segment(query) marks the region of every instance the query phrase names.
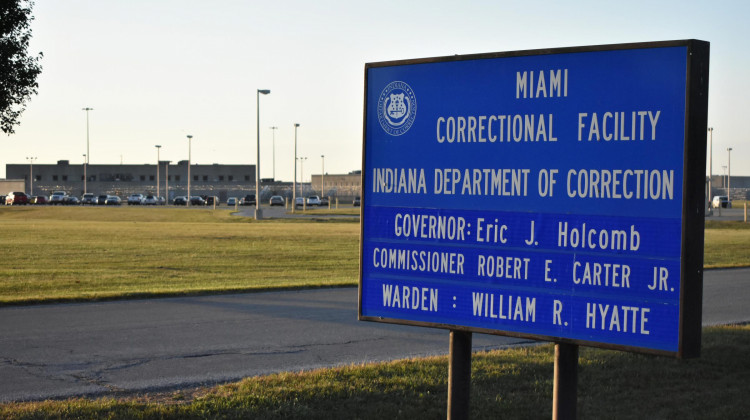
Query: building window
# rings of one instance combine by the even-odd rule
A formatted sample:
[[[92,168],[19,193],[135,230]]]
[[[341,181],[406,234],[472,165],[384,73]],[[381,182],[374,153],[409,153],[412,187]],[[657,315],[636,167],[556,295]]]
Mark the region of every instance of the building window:
[[[81,175],[81,181],[84,181],[84,177],[85,176]]]
[[[193,181],[197,181],[199,180],[199,176],[198,175],[194,175],[193,177]]]
[[[233,176],[231,175],[228,176],[228,181],[231,181],[229,182],[233,181]]]
[[[202,178],[203,181],[208,181],[208,176],[204,175]]]
[[[96,175],[91,175],[90,177],[89,175],[89,180],[92,181],[96,181]]]
[[[175,181],[179,181],[181,180],[181,176],[180,175],[176,175],[175,177]]]
[[[145,181],[145,175],[140,175],[140,181]]]
[[[245,175],[244,177],[245,181],[250,181],[250,175]]]
[[[42,179],[41,175],[36,175],[35,178],[36,181],[41,181]]]
[[[63,175],[62,178],[63,181],[67,181],[68,180],[68,176],[67,175]]]
[[[220,180],[218,181],[224,181],[224,177],[223,175],[219,175],[218,179]]]
[[[149,178],[150,181],[154,181],[155,177],[152,175],[150,175]]]

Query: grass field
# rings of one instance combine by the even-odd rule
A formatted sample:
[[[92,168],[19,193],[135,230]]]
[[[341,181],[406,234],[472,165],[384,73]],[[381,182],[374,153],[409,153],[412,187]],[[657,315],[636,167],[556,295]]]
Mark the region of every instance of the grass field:
[[[0,269],[0,305],[25,303],[245,291],[264,289],[355,285],[357,281],[359,225],[355,220],[326,220],[321,209],[310,212],[322,216],[311,220],[257,221],[231,216],[229,210],[114,208],[25,208],[0,208],[0,252],[4,263]],[[88,419],[111,418],[175,419],[192,418],[282,418],[303,419],[358,418],[445,418],[447,359],[441,357],[258,377],[214,388],[130,397],[0,404],[0,419]],[[580,349],[578,417],[582,418],[743,418],[748,416],[744,397],[750,389],[750,326],[704,329],[702,358],[684,361],[587,348]],[[551,407],[553,353],[551,345],[481,353],[473,357],[471,418],[550,418]],[[707,267],[750,266],[750,224],[730,222],[707,222],[705,263]]]
[[[231,210],[171,208],[26,207],[16,208],[2,207],[0,211],[0,254],[3,258],[0,268],[0,305],[29,303],[248,291],[285,288],[353,286],[358,282],[359,224],[356,219],[326,219],[325,214],[349,214],[360,210],[343,209],[338,212],[322,209],[308,210],[308,214],[322,216],[311,220],[289,219],[257,222],[247,218],[231,216]],[[750,266],[750,224],[738,222],[709,222],[706,229],[705,266],[709,268]]]
[[[750,223],[738,222],[720,222],[710,221],[706,223],[704,254],[704,267],[709,268],[744,267],[750,266]]]
[[[0,404],[0,418],[11,420],[24,419],[297,419],[443,419],[446,414],[448,363],[446,356],[429,358],[248,378],[240,382],[212,388],[116,399],[111,398]],[[748,405],[745,399],[750,387],[750,325],[704,328],[702,356],[698,359],[682,360],[581,347],[579,361],[578,415],[580,419],[747,419]],[[472,359],[471,418],[548,419],[551,415],[553,380],[553,348],[550,344],[475,354]]]
[[[3,232],[0,247],[3,263],[0,269],[0,304],[25,303],[48,301],[104,299],[119,297],[243,291],[265,289],[355,285],[357,281],[359,224],[350,222],[259,222],[231,216],[229,210],[216,210],[131,208],[0,208],[0,228]]]

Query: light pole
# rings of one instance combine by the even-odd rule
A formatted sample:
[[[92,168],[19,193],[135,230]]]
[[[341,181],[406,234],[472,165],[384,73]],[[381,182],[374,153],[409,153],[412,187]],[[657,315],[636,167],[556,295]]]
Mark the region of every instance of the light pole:
[[[89,143],[89,112],[94,108],[86,107],[81,109],[86,112],[86,154],[84,155],[85,159],[84,166],[84,172],[86,172],[86,168],[89,162],[90,156]],[[84,174],[84,194],[87,193],[87,180]]]
[[[85,111],[86,111],[86,132],[87,130],[86,136],[87,144],[86,153],[87,159],[86,163],[88,164],[90,158],[89,141],[89,111],[93,110],[93,108],[87,107],[83,108],[81,109]]]
[[[728,153],[728,157],[727,174],[727,197],[730,202],[731,202],[731,188],[730,184],[731,180],[731,154],[732,148],[727,149]]]
[[[88,155],[84,154],[82,155],[84,160],[83,163],[83,168],[84,194],[88,193],[87,192],[87,167],[86,160],[87,156]]]
[[[165,205],[168,203],[169,199],[169,195],[168,190],[169,192],[168,185],[169,176],[168,173],[168,168],[171,161],[165,161]]]
[[[30,164],[30,172],[29,176],[30,184],[30,195],[34,196],[33,191],[33,162],[38,158],[36,157],[26,157]]]
[[[272,157],[273,169],[272,176],[275,182],[275,131],[279,128],[275,126],[269,127],[272,131]]]
[[[259,98],[260,94],[269,95],[271,91],[267,89],[258,89],[256,95],[256,119],[257,141],[257,150],[256,177],[256,206],[255,219],[258,220],[262,219],[262,212],[260,206],[260,150],[259,143],[260,145],[259,124]]]
[[[191,177],[190,171],[191,161],[191,141],[193,137],[192,135],[187,135],[188,140],[189,144],[189,154],[187,176],[187,182],[188,180],[187,189],[187,199],[186,206],[190,206],[191,191],[190,186],[191,188],[191,181],[190,177]]]
[[[325,156],[323,155],[321,155],[322,163],[321,182],[321,197],[325,195],[324,188],[324,183],[325,163]]]
[[[713,196],[712,187],[712,139],[713,127],[708,127],[709,137],[709,181],[708,192],[709,200],[711,200]]]
[[[304,191],[304,161],[307,160],[307,157],[301,157],[299,158],[300,162],[301,181],[302,187],[302,191]]]
[[[296,193],[297,189],[296,185],[297,175],[296,171],[297,169],[297,129],[300,125],[299,123],[295,123],[294,126],[295,131],[294,142],[294,169],[293,190],[293,194],[292,213],[296,212],[295,211],[296,205]]]
[[[156,180],[157,192],[156,196],[158,202],[158,197],[160,197],[160,167],[159,169],[160,163],[160,151],[161,145],[154,145],[157,149],[157,175]]]

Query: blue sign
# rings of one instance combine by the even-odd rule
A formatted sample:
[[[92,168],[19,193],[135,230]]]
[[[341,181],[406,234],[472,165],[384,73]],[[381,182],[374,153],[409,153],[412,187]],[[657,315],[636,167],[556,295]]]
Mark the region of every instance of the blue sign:
[[[658,47],[489,55],[366,65],[360,300],[360,319],[460,329],[668,354],[679,352],[681,304],[687,91],[689,60],[687,45]]]

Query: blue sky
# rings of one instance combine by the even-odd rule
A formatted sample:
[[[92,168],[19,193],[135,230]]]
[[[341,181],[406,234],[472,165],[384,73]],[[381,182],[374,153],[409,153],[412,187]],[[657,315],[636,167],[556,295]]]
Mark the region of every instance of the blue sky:
[[[297,155],[307,157],[303,174],[320,173],[323,154],[327,173],[344,173],[361,168],[364,63],[376,61],[530,49],[696,38],[711,42],[709,125],[714,127],[714,174],[720,174],[727,161],[727,147],[732,147],[732,174],[750,175],[750,143],[747,138],[746,113],[750,107],[749,54],[750,1],[639,1],[411,1],[279,1],[109,0],[37,0],[31,50],[45,53],[38,96],[33,97],[14,135],[1,137],[0,177],[4,177],[6,163],[25,163],[28,156],[38,157],[37,163],[53,163],[62,158],[81,164],[86,150],[86,116],[82,108],[90,106],[90,163],[155,163],[157,143],[161,145],[161,159],[175,161],[187,159],[187,134],[193,135],[192,156],[195,163],[253,164],[256,160],[256,89],[270,89],[272,94],[261,97],[261,177],[271,177],[274,165],[272,150],[275,142],[275,177],[292,181],[294,123],[300,123]],[[279,126],[273,142],[271,126]]]

